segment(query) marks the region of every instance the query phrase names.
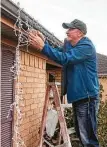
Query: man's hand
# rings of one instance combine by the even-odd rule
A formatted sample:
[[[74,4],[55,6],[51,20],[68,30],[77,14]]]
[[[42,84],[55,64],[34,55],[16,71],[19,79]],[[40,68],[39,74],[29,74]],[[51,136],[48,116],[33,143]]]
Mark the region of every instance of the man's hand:
[[[47,39],[45,37],[40,31],[36,30],[33,29],[29,32],[36,36],[37,35],[44,41]]]
[[[43,35],[41,35],[43,34],[35,30],[30,32],[29,33],[29,40],[31,45],[40,50],[42,50],[44,46],[44,43],[45,39]]]

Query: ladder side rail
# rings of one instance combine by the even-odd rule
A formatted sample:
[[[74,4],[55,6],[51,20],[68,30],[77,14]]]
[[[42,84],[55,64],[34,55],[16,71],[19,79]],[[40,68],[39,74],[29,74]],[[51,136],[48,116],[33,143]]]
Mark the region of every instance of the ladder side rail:
[[[53,84],[52,83],[52,88],[54,96],[55,105],[58,113],[58,117],[61,129],[61,133],[64,141],[64,143],[68,142],[68,146],[66,147],[72,147],[71,144],[70,139],[67,128],[66,123],[64,116],[63,107],[62,109],[61,104],[58,90],[57,85]]]
[[[38,147],[42,147],[43,143],[43,139],[44,131],[46,124],[46,118],[48,105],[49,99],[50,90],[50,86],[47,86],[46,92],[44,105],[43,112],[42,120],[41,124],[40,133],[40,146]]]

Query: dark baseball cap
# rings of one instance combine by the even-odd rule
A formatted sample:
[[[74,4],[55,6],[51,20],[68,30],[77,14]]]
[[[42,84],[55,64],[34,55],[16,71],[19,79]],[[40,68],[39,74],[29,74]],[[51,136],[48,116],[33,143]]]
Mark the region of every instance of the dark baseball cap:
[[[64,23],[62,24],[63,28],[67,29],[71,29],[69,28],[74,29],[78,29],[82,32],[84,33],[82,34],[86,34],[87,32],[87,26],[86,25],[83,21],[76,19],[74,20],[70,23]]]

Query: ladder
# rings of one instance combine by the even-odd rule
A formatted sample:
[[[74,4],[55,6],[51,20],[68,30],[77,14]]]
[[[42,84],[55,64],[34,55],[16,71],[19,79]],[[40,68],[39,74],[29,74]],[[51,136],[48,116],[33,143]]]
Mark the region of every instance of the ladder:
[[[66,123],[64,115],[63,106],[61,106],[60,98],[57,86],[55,83],[48,83],[46,93],[45,99],[45,103],[43,111],[42,121],[40,131],[40,142],[39,147],[43,147],[43,146],[44,141],[47,145],[48,144],[49,147],[72,147],[70,140],[70,139]],[[62,144],[55,146],[51,144],[45,139],[44,138],[44,132],[46,124],[46,119],[48,106],[49,98],[50,90],[52,90],[53,91],[54,101],[56,109],[58,116],[58,118],[60,126],[61,136],[63,140],[63,144]],[[71,107],[70,103],[69,106],[70,107]]]

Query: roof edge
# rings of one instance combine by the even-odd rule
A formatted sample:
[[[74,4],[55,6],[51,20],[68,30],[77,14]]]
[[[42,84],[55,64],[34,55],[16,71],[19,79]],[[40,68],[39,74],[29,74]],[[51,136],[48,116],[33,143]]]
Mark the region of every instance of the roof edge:
[[[21,18],[23,22],[27,21],[25,20],[28,19],[28,23],[31,27],[32,25],[32,21],[33,23],[33,28],[38,30],[42,32],[46,37],[50,44],[54,46],[61,46],[62,44],[62,42],[55,36],[51,33],[43,26],[28,14],[22,9],[21,14]],[[15,21],[16,21],[18,14],[19,13],[17,13],[20,8],[20,7],[17,6],[13,1],[9,0],[2,0],[1,3],[1,14],[4,14],[7,18],[7,16],[11,19]]]
[[[101,78],[107,78],[107,74],[98,74],[98,77]]]

